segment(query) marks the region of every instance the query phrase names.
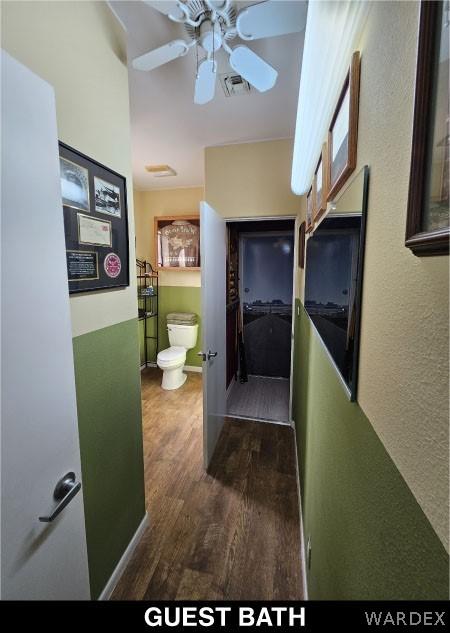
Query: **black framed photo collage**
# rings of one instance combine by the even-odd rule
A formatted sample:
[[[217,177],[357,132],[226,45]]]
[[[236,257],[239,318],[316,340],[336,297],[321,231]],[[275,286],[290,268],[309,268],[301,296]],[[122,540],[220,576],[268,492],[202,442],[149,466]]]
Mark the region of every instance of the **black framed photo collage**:
[[[61,142],[59,147],[61,187],[64,221],[69,292],[76,293],[129,286],[129,253],[126,178]]]

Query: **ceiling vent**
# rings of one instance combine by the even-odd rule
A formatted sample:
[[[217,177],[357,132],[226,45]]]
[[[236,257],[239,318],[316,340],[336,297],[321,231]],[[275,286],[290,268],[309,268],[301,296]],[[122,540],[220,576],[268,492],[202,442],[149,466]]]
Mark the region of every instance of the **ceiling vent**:
[[[177,175],[177,172],[167,164],[162,165],[148,165],[144,168],[155,177],[164,177],[173,176]]]
[[[233,73],[220,74],[220,81],[224,92],[226,97],[232,97],[246,94],[250,92],[250,85],[240,74]]]

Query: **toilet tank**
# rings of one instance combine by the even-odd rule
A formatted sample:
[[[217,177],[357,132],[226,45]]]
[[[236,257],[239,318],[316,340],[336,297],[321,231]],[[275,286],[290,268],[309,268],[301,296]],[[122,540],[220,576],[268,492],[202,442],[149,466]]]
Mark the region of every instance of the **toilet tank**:
[[[196,346],[198,330],[198,324],[190,325],[169,324],[167,325],[169,341],[171,346],[181,346],[188,350],[192,349]]]

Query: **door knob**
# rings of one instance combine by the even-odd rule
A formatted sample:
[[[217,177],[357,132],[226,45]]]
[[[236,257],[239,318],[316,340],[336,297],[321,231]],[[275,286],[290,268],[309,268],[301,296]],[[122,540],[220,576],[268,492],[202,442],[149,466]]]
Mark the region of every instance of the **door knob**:
[[[207,354],[201,351],[197,353],[197,356],[201,357],[204,362],[207,360],[209,360],[216,357],[218,353],[216,352],[212,352],[209,350]]]
[[[48,523],[53,521],[77,494],[81,488],[81,482],[76,483],[76,478],[75,473],[69,472],[60,479],[56,485],[53,495],[54,500],[58,503],[51,514],[49,516],[39,517],[39,521]]]

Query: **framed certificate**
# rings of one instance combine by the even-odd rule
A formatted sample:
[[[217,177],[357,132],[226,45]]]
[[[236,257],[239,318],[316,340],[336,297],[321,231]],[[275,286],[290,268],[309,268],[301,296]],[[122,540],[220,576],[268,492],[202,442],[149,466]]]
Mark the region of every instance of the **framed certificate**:
[[[69,292],[76,293],[129,286],[129,258],[128,225],[126,198],[126,178],[61,142],[59,142],[60,159],[61,193],[63,207],[66,247],[66,256]]]

